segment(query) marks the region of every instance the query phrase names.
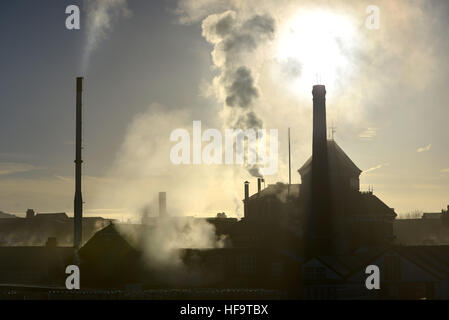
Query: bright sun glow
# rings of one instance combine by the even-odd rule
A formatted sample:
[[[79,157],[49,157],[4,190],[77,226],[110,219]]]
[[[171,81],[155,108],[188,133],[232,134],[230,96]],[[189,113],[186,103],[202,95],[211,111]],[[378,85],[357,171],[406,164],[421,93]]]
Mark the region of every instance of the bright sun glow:
[[[282,27],[276,48],[276,59],[286,68],[295,68],[294,79],[291,83],[296,91],[304,89],[309,90],[313,84],[320,83],[330,87],[336,86],[337,82],[342,84],[351,72],[352,67],[350,61],[357,43],[356,34],[357,29],[352,19],[347,16],[326,11],[302,11],[287,21]]]

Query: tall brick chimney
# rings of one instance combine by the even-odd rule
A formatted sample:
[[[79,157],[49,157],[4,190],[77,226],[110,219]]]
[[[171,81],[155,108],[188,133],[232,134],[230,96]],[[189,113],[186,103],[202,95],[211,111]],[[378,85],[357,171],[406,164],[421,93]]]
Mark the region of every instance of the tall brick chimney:
[[[328,253],[331,247],[332,226],[331,205],[328,166],[326,116],[326,90],[324,85],[315,85],[312,92],[313,96],[313,146],[312,163],[311,200],[310,223],[312,240],[315,244],[317,250],[321,253]]]

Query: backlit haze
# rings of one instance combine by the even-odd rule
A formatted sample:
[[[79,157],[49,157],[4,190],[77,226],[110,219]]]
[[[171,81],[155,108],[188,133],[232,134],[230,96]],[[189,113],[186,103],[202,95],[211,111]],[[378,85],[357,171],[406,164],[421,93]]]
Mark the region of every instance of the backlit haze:
[[[443,0],[427,1],[375,1],[380,10],[380,28],[372,31],[365,26],[366,8],[373,1],[292,1],[215,0],[143,1],[110,0],[87,6],[81,1],[36,2],[18,0],[0,4],[1,33],[2,37],[0,93],[2,98],[0,124],[0,210],[24,216],[27,207],[42,212],[73,212],[74,178],[75,76],[84,76],[84,209],[86,215],[137,220],[146,206],[155,215],[157,191],[167,191],[168,212],[180,215],[214,216],[219,212],[238,217],[242,216],[243,181],[251,181],[250,193],[256,192],[256,180],[245,167],[222,165],[175,165],[170,162],[170,133],[179,127],[192,131],[192,121],[200,120],[204,128],[230,129],[243,118],[244,126],[279,130],[279,172],[266,178],[266,183],[288,182],[287,128],[292,128],[292,183],[301,183],[297,169],[311,156],[312,114],[312,85],[319,83],[327,86],[327,121],[337,129],[333,137],[362,171],[361,189],[369,188],[400,215],[416,210],[428,212],[439,211],[449,204],[449,153],[448,142],[449,97],[447,86],[449,82],[449,36],[449,3]],[[80,31],[70,31],[65,28],[65,6],[76,3],[83,8]]]

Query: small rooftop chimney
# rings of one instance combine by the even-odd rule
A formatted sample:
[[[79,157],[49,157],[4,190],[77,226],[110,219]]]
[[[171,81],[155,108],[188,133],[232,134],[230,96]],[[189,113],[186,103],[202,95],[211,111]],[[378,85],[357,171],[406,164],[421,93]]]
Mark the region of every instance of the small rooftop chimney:
[[[159,216],[162,217],[166,216],[167,212],[166,211],[166,192],[159,192]]]
[[[257,180],[258,186],[257,184],[258,188],[258,193],[260,193],[261,189],[262,178],[257,178]]]
[[[32,209],[28,209],[26,212],[26,218],[29,219],[34,217],[35,215],[35,211]]]
[[[247,218],[248,214],[248,209],[249,191],[249,183],[250,182],[246,181],[244,183],[244,196],[245,194],[244,203],[244,218]]]

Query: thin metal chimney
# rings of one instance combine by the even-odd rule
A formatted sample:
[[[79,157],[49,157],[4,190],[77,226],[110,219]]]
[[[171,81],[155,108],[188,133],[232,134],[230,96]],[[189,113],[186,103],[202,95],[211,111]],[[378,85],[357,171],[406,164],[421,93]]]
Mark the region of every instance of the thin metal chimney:
[[[258,186],[257,184],[258,188],[258,192],[259,194],[261,190],[261,186],[262,178],[257,178],[257,180]]]
[[[82,222],[83,204],[81,187],[82,187],[82,117],[82,104],[83,78],[79,76],[76,80],[76,148],[75,171],[75,187],[74,210],[74,245],[75,249],[79,249],[82,243]]]
[[[289,170],[289,185],[291,185],[291,152],[290,135],[290,128],[288,128],[288,154]]]
[[[288,194],[288,196],[290,196],[291,178],[291,152],[290,135],[290,126],[288,129],[288,158],[289,168],[288,166],[289,174]]]
[[[166,192],[159,192],[159,216],[161,217],[166,216],[167,213],[166,208]]]
[[[248,209],[249,191],[249,183],[250,182],[246,181],[244,183],[244,192],[245,196],[244,203],[244,218],[247,218],[248,214]]]

